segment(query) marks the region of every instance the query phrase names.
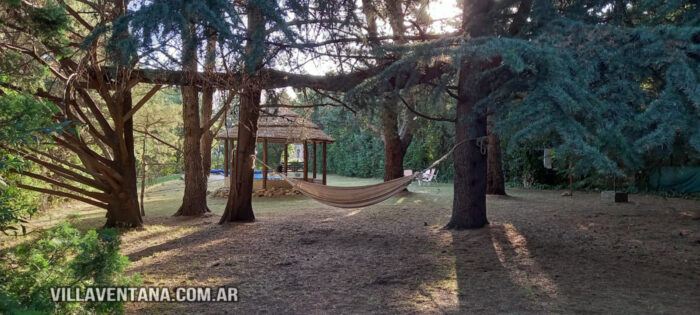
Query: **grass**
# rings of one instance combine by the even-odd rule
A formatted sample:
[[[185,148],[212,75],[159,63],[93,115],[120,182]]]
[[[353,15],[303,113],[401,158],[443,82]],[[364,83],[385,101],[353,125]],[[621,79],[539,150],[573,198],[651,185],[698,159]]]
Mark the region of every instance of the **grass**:
[[[147,179],[146,182],[146,187],[148,187],[170,181],[176,180],[180,180],[182,175],[183,174],[172,174],[170,175],[169,175],[158,177],[154,179]],[[137,184],[137,188],[140,189],[141,185],[140,180]]]
[[[151,186],[146,188],[145,211],[147,216],[165,216],[174,214],[180,205],[183,195],[183,182],[179,177],[174,180]],[[253,198],[253,207],[256,213],[265,213],[277,211],[281,209],[288,210],[306,209],[316,203],[305,196],[286,196],[273,198]],[[426,193],[426,198],[414,200],[420,202],[438,202],[443,203],[446,198],[451,204],[452,185],[433,183],[429,185],[420,186],[414,183],[409,188],[412,192]],[[382,179],[370,178],[355,178],[336,175],[328,175],[327,180],[328,185],[337,186],[353,186],[370,185],[380,183]],[[213,213],[222,214],[227,200],[223,198],[214,198],[210,196],[206,202]],[[224,179],[214,179],[209,182],[208,191],[212,192],[224,186]],[[402,204],[407,198],[400,196],[389,198],[385,203]]]

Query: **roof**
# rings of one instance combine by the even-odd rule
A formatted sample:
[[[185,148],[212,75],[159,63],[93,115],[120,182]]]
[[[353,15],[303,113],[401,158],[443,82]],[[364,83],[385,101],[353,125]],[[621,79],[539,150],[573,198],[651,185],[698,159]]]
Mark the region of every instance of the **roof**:
[[[279,107],[272,110],[265,111],[260,117],[258,121],[258,126],[257,139],[266,139],[270,142],[290,143],[305,141],[335,142],[335,139],[323,132],[318,125],[302,117],[289,109]],[[230,128],[224,129],[217,134],[216,139],[237,139],[238,127],[238,123]]]

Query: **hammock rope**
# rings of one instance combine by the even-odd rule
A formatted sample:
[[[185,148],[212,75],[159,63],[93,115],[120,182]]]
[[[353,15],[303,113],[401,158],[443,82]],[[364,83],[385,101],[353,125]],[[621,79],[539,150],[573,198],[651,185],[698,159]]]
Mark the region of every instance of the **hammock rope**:
[[[413,174],[385,182],[371,185],[357,186],[331,186],[318,184],[301,180],[296,180],[276,171],[268,165],[257,159],[254,160],[260,163],[289,183],[297,190],[308,197],[330,206],[341,208],[359,208],[375,204],[384,201],[399,192],[404,190],[417,177],[423,174],[426,170],[430,170],[442,162],[453,153],[457,147],[470,140],[468,139],[458,143],[447,153],[434,162],[426,168]]]

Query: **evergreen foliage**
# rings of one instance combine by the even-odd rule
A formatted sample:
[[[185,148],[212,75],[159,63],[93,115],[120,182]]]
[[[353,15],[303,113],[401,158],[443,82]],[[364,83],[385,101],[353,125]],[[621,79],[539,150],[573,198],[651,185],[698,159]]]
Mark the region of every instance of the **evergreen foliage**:
[[[497,131],[511,135],[508,146],[512,151],[529,142],[543,143],[557,150],[559,169],[566,169],[569,161],[574,163],[574,172],[580,174],[610,174],[628,175],[649,166],[649,162],[668,158],[679,139],[697,156],[700,135],[696,122],[700,116],[698,104],[700,99],[699,71],[700,31],[692,14],[697,11],[697,4],[678,1],[674,11],[666,7],[654,7],[664,13],[648,13],[634,19],[641,25],[615,25],[607,12],[615,3],[602,1],[596,4],[578,2],[557,7],[548,1],[536,1],[530,23],[521,38],[493,37],[466,38],[462,37],[449,38],[404,48],[402,59],[394,63],[374,79],[369,80],[345,96],[357,104],[370,104],[373,91],[384,88],[391,77],[395,87],[420,84],[421,71],[431,66],[442,65],[444,71],[434,90],[439,95],[456,82],[456,75],[462,59],[478,63],[500,61],[498,67],[474,75],[473,81],[492,92],[477,105],[493,110],[498,118]],[[673,22],[657,26],[659,14],[672,16]],[[410,73],[411,68],[420,70],[396,79],[396,73]],[[637,12],[637,8],[628,11]]]
[[[84,289],[89,286],[109,287],[138,285],[141,281],[138,275],[125,276],[124,271],[129,262],[128,258],[119,253],[120,236],[115,229],[91,230],[84,234],[65,222],[50,230],[44,231],[37,241],[21,245],[5,256],[0,263],[0,312],[7,314],[44,314],[48,313],[65,314],[92,313],[100,314],[109,313],[123,313],[123,302],[54,302],[51,297],[50,288],[67,287]]]
[[[4,233],[9,230],[17,234],[18,229],[17,224],[27,222],[24,220],[38,211],[39,205],[36,193],[21,190],[16,187],[6,185],[5,180],[12,182],[20,176],[9,172],[11,170],[19,170],[32,167],[22,157],[7,150],[18,145],[35,146],[45,139],[48,135],[62,131],[65,124],[54,123],[50,117],[58,111],[55,105],[45,101],[38,100],[29,95],[7,91],[5,95],[0,96],[0,161],[0,231]],[[23,233],[25,228],[20,225]]]

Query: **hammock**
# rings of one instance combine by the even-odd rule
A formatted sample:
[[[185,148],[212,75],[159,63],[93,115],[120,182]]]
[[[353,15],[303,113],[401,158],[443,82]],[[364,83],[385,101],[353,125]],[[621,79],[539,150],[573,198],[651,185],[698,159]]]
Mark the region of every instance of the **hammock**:
[[[413,179],[421,175],[424,171],[434,167],[446,159],[455,149],[458,146],[466,141],[462,141],[454,146],[449,152],[431,164],[428,168],[409,176],[405,176],[400,178],[377,184],[372,185],[343,187],[339,186],[328,186],[294,179],[286,176],[276,171],[264,163],[256,159],[259,162],[288,182],[297,190],[303,194],[317,201],[334,207],[343,208],[359,208],[379,203],[389,198],[409,186]]]
[[[409,176],[407,176],[381,183],[372,185],[345,187],[324,185],[297,180],[280,175],[284,179],[288,181],[297,190],[309,197],[320,202],[334,207],[345,208],[359,208],[375,204],[383,201],[406,188],[419,173]]]

